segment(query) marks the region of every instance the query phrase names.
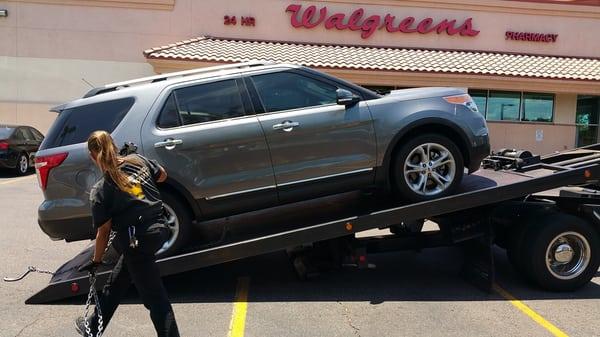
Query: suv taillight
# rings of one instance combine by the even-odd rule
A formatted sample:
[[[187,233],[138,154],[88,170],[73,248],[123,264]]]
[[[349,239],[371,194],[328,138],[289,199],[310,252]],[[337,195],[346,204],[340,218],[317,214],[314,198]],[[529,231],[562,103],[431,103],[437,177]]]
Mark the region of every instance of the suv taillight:
[[[9,145],[7,140],[0,140],[0,150],[7,150],[9,146]]]
[[[35,157],[35,166],[37,175],[39,180],[39,184],[42,190],[45,190],[47,186],[47,181],[49,174],[50,170],[60,165],[67,157],[68,153],[59,153],[57,154]]]

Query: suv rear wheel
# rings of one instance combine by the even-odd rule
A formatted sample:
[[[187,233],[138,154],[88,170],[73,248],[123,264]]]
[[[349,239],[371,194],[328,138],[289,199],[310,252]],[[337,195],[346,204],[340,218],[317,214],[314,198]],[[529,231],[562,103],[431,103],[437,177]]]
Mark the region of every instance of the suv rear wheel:
[[[392,176],[396,189],[402,197],[412,201],[420,201],[429,200],[450,194],[460,183],[463,177],[464,165],[462,154],[456,145],[447,137],[435,134],[426,134],[414,138],[402,145],[396,153],[394,164],[392,168]]]
[[[160,250],[156,254],[158,258],[162,258],[173,255],[179,251],[184,246],[188,239],[191,226],[192,218],[189,211],[179,198],[168,192],[161,191],[163,206],[167,215],[167,225],[170,231],[169,237]]]

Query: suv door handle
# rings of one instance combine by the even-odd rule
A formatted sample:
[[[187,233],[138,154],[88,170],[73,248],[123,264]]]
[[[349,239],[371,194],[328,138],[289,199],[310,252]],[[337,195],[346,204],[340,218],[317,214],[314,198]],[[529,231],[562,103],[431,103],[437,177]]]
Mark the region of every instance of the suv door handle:
[[[155,148],[159,148],[163,147],[168,150],[171,150],[175,148],[177,144],[178,145],[183,143],[184,142],[180,139],[176,139],[168,138],[163,141],[157,142],[154,145]]]
[[[292,131],[294,127],[297,127],[301,124],[297,122],[287,121],[285,121],[279,124],[276,124],[272,126],[273,130],[282,130],[288,132]]]

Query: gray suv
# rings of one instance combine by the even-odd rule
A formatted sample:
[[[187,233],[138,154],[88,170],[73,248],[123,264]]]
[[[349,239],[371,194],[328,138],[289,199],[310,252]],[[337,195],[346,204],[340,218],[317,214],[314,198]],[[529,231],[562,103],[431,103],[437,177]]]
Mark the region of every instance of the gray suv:
[[[465,90],[456,88],[425,88],[398,90],[383,96],[332,76],[298,65],[248,62],[160,75],[94,88],[82,98],[51,109],[59,114],[36,156],[36,169],[45,199],[39,208],[39,225],[50,238],[71,241],[93,238],[88,200],[89,190],[100,174],[88,157],[85,141],[92,131],[102,129],[111,132],[117,143],[135,142],[140,153],[156,160],[167,169],[169,178],[161,187],[166,210],[170,213],[171,237],[159,254],[170,255],[180,249],[191,236],[192,227],[202,230],[203,221],[347,191],[376,187],[393,191],[402,198],[412,201],[421,201],[448,195],[459,185],[465,170],[475,171],[489,151],[488,130],[484,119]],[[225,228],[210,228],[198,240],[218,242],[223,239]]]

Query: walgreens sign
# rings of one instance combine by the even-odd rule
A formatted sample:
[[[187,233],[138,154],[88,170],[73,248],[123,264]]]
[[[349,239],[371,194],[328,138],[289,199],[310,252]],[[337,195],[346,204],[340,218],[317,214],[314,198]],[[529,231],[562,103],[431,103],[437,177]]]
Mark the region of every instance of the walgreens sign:
[[[322,25],[325,29],[349,30],[360,32],[362,38],[366,39],[370,37],[378,30],[384,30],[389,33],[410,33],[427,34],[434,33],[441,34],[467,36],[472,37],[478,35],[479,31],[473,28],[472,17],[458,23],[456,19],[444,19],[437,21],[430,17],[419,20],[411,16],[400,18],[388,13],[376,14],[365,17],[365,12],[363,8],[358,8],[348,15],[347,13],[331,12],[324,6],[318,9],[313,5],[304,8],[298,4],[290,4],[285,11],[291,13],[290,20],[291,25],[296,28],[303,28],[312,29]]]

